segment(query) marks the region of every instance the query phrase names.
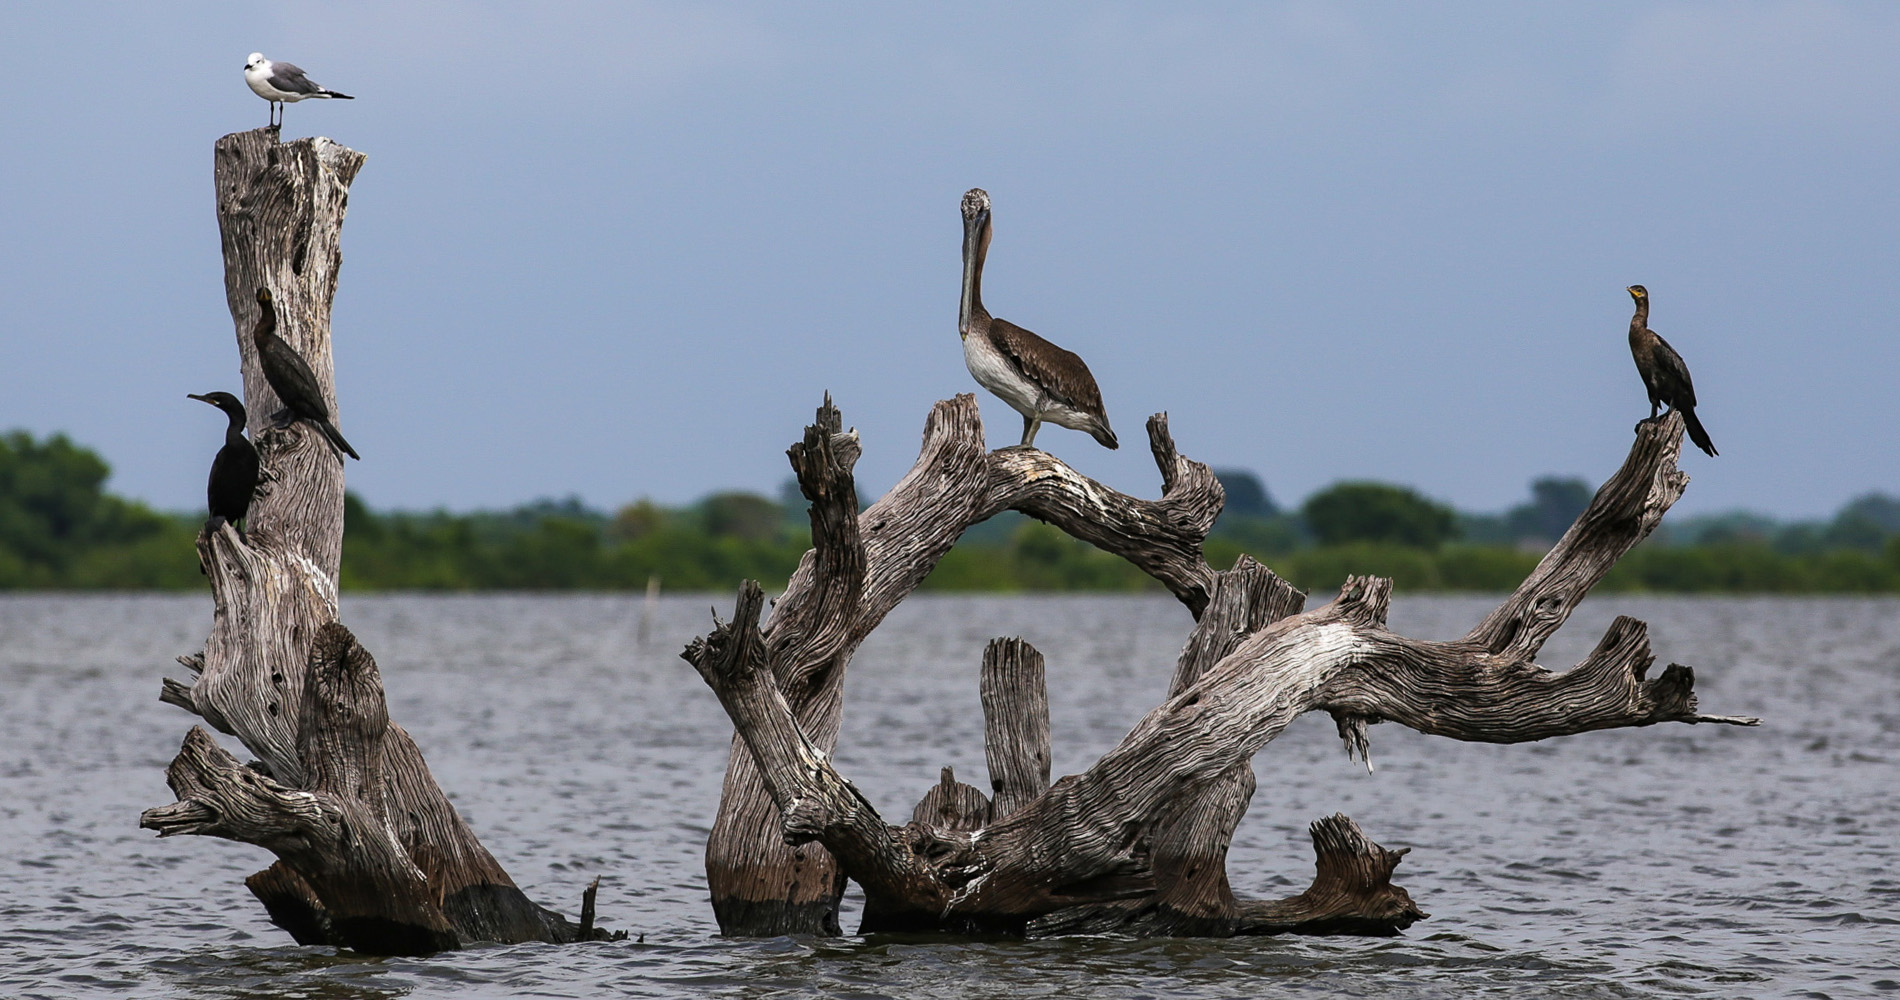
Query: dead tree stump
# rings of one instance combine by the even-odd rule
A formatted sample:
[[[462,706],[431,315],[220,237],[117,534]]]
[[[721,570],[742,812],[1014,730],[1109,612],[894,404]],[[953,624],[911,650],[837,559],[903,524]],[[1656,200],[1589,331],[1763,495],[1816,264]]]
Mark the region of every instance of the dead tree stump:
[[[1041,794],[1049,786],[1051,770],[1050,720],[1043,656],[1022,638],[998,639],[987,645],[981,666],[979,690],[985,719],[987,764],[992,786],[992,819],[1004,818]]]
[[[328,323],[340,262],[340,233],[349,187],[365,156],[320,137],[281,144],[275,128],[226,135],[216,144],[215,178],[228,301],[235,322],[250,426],[266,472],[243,540],[230,524],[199,536],[198,549],[215,597],[213,625],[203,652],[179,658],[196,676],[190,685],[166,679],[160,697],[240,740],[258,761],[241,765],[201,727],[193,728],[167,775],[178,802],[144,812],[139,823],[163,835],[202,834],[255,843],[278,855],[277,863],[245,881],[272,917],[300,943],[344,946],[368,953],[427,953],[480,941],[556,943],[607,937],[585,920],[583,929],[528,900],[455,812],[408,734],[388,718],[376,663],[337,619],[344,494],[342,463],[321,434],[302,421],[276,430],[270,420],[281,405],[263,378],[249,335],[258,318],[256,291],[267,286],[276,300],[278,331],[311,365],[337,415]]]
[[[1251,558],[1217,574],[1201,558],[1201,545],[1223,497],[1207,467],[1178,456],[1162,415],[1149,421],[1150,442],[1164,482],[1160,501],[1137,501],[1089,481],[1047,453],[1015,447],[988,453],[967,395],[933,410],[918,463],[894,491],[855,519],[839,504],[857,448],[828,399],[792,459],[812,508],[814,548],[762,629],[763,593],[752,580],[742,584],[733,621],[720,623],[683,653],[724,705],[736,731],[720,819],[707,855],[721,927],[731,935],[836,930],[836,894],[847,876],[866,891],[865,929],[1040,934],[1113,931],[1146,935],[1393,934],[1426,916],[1390,877],[1404,852],[1380,848],[1343,815],[1313,824],[1318,874],[1306,893],[1277,902],[1236,899],[1224,871],[1227,847],[1255,786],[1250,759],[1301,713],[1331,713],[1350,754],[1369,760],[1368,726],[1384,720],[1460,740],[1509,743],[1656,722],[1755,724],[1755,720],[1698,713],[1690,668],[1673,665],[1653,679],[1643,623],[1620,617],[1584,663],[1558,674],[1533,662],[1543,643],[1620,557],[1651,532],[1688,483],[1676,466],[1684,426],[1675,414],[1641,425],[1628,459],[1518,590],[1459,641],[1427,643],[1385,629],[1390,581],[1355,576],[1329,605],[1303,612],[1304,597]],[[891,826],[833,766],[841,675],[849,653],[970,524],[1013,507],[1133,561],[1166,585],[1199,620],[1176,665],[1169,697],[1089,770],[1047,785],[1047,715],[1036,733],[1041,670],[1023,670],[1034,650],[1000,640],[986,652],[982,683],[994,802],[945,773],[904,826]]]

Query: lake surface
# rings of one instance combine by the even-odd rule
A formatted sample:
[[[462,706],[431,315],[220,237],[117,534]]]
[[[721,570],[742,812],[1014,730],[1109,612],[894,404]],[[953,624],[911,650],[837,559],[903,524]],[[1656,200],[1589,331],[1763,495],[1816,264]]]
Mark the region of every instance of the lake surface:
[[[424,959],[370,959],[291,944],[241,884],[272,859],[259,848],[195,836],[161,840],[135,827],[140,810],[172,801],[162,773],[194,719],[156,700],[161,676],[187,676],[170,658],[200,648],[212,613],[208,596],[0,596],[0,997],[400,997],[404,996],[933,997],[1366,996],[1740,997],[1896,995],[1900,979],[1900,603],[1895,600],[1605,597],[1587,603],[1545,651],[1549,666],[1576,663],[1618,612],[1648,620],[1658,661],[1693,664],[1705,711],[1763,716],[1761,729],[1667,725],[1507,747],[1460,744],[1385,725],[1372,729],[1375,774],[1349,763],[1325,716],[1303,718],[1255,760],[1260,787],[1231,852],[1230,873],[1241,895],[1292,895],[1311,880],[1310,821],[1343,810],[1384,846],[1413,848],[1396,877],[1432,916],[1396,939],[946,941],[916,938],[721,940],[707,905],[701,861],[731,728],[715,700],[676,653],[730,596],[669,597],[658,603],[643,640],[639,596],[350,596],[343,614],[382,666],[393,716],[413,734],[468,821],[533,899],[573,915],[587,880],[602,875],[601,920],[644,941],[483,948]],[[1022,634],[1047,655],[1057,775],[1084,769],[1161,698],[1190,619],[1171,598],[1095,597],[916,597],[902,605],[852,664],[839,765],[888,817],[904,817],[945,765],[984,785],[977,665],[989,637]],[[1440,639],[1464,632],[1495,600],[1399,596],[1390,619],[1399,632]]]

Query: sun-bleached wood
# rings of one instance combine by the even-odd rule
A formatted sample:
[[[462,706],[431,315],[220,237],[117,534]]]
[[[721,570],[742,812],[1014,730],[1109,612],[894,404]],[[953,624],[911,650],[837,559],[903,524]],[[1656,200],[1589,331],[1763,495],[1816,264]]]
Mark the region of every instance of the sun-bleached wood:
[[[169,774],[178,803],[145,812],[141,824],[165,834],[197,833],[253,842],[279,854],[279,862],[246,880],[276,922],[304,944],[334,944],[374,953],[416,953],[486,941],[573,941],[584,936],[565,919],[528,901],[451,806],[408,734],[388,719],[375,663],[337,621],[344,496],[343,465],[322,435],[301,421],[277,430],[270,420],[280,405],[261,374],[250,333],[257,320],[256,290],[268,286],[277,304],[279,333],[306,359],[337,415],[329,321],[340,262],[340,234],[350,186],[364,156],[321,137],[280,144],[276,129],[261,129],[220,138],[214,160],[218,215],[247,408],[265,476],[242,539],[230,524],[200,535],[197,546],[214,598],[213,624],[203,651],[178,658],[195,676],[189,685],[167,678],[159,696],[240,740],[258,761],[243,767],[201,728],[193,728]]]
[[[1392,933],[1424,915],[1388,878],[1400,855],[1372,843],[1343,816],[1315,826],[1319,871],[1314,888],[1288,901],[1246,902],[1203,891],[1200,898],[1161,900],[1165,886],[1213,886],[1202,868],[1226,846],[1164,842],[1229,836],[1253,783],[1246,764],[1296,717],[1314,709],[1332,713],[1351,753],[1369,760],[1368,726],[1383,720],[1466,741],[1513,742],[1655,722],[1755,724],[1753,719],[1700,714],[1689,668],[1673,665],[1653,680],[1642,623],[1619,618],[1590,657],[1571,671],[1551,672],[1531,657],[1609,567],[1651,531],[1688,482],[1677,468],[1683,423],[1672,415],[1641,427],[1629,457],[1536,571],[1465,639],[1434,643],[1399,636],[1384,627],[1391,583],[1375,577],[1351,577],[1334,601],[1308,612],[1262,568],[1244,562],[1223,579],[1195,574],[1202,608],[1234,587],[1176,664],[1176,690],[1097,763],[974,831],[926,824],[923,812],[903,827],[890,826],[834,768],[829,751],[802,728],[784,691],[773,645],[759,626],[764,597],[755,582],[742,585],[733,622],[719,624],[685,653],[729,713],[763,790],[779,808],[778,835],[788,844],[822,844],[866,894],[866,911],[888,928],[1027,933],[1097,928],[1123,909],[1120,928],[1141,933]],[[815,548],[846,543],[841,536],[819,537],[814,514]],[[887,526],[903,514],[891,509],[879,520]]]
[[[1215,576],[1200,551],[1225,497],[1210,469],[1177,454],[1163,414],[1149,420],[1150,445],[1164,484],[1161,499],[1149,501],[1126,496],[1082,475],[1049,453],[1016,447],[988,451],[974,396],[966,394],[936,404],[925,423],[921,452],[909,472],[887,495],[858,513],[850,474],[860,446],[828,399],[806,440],[791,450],[801,488],[813,503],[813,545],[775,604],[765,631],[780,689],[804,734],[825,754],[836,748],[845,668],[858,646],[895,606],[916,589],[966,529],[1006,510],[1018,510],[1126,558],[1162,583],[1196,615],[1205,604]],[[722,931],[729,935],[836,934],[844,881],[836,862],[818,845],[787,845],[779,835],[780,814],[743,742],[735,737],[705,860],[713,906]],[[813,434],[841,442],[823,466],[797,454],[815,448]],[[834,579],[823,567],[844,566],[849,575]]]
[[[990,641],[981,664],[979,689],[985,722],[986,759],[992,787],[991,818],[1006,816],[1043,792],[1049,785],[1051,769],[1050,721],[1043,655],[1021,638],[1000,638]]]
[[[225,290],[235,329],[251,437],[259,450],[263,482],[248,514],[248,546],[232,531],[198,539],[200,557],[212,584],[215,606],[213,627],[203,655],[181,660],[197,674],[189,686],[167,681],[163,699],[200,715],[220,731],[237,736],[279,780],[294,786],[303,780],[293,708],[300,703],[305,653],[318,628],[337,617],[336,581],[340,566],[344,480],[342,465],[319,433],[301,421],[277,430],[271,418],[281,406],[262,374],[250,335],[258,317],[257,289],[268,286],[276,301],[279,334],[308,361],[337,417],[329,321],[341,261],[340,236],[350,185],[367,157],[322,137],[279,143],[277,130],[267,128],[224,136],[214,149],[214,184],[225,267]]]
[[[1222,936],[1238,930],[1242,906],[1229,885],[1226,858],[1233,834],[1244,816],[1257,784],[1250,763],[1241,763],[1184,797],[1172,814],[1155,825],[1150,852],[1154,879],[1154,893],[1141,898],[1059,911],[1031,923],[1030,934],[1079,933],[1119,933],[1152,936],[1175,935]],[[1208,608],[1196,624],[1176,662],[1168,697],[1181,694],[1250,635],[1302,609],[1306,595],[1249,556],[1242,555],[1233,568],[1218,575]]]
[[[941,770],[939,783],[931,788],[913,809],[911,822],[921,826],[963,830],[976,830],[988,825],[992,816],[992,803],[978,788],[956,780],[953,768],[946,766]]]

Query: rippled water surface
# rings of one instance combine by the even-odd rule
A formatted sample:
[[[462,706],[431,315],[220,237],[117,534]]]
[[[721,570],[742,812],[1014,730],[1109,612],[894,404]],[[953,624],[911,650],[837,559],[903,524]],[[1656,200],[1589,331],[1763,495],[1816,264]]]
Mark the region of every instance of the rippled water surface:
[[[135,827],[139,810],[171,801],[162,774],[193,719],[155,699],[172,656],[199,648],[211,614],[205,597],[0,596],[0,996],[371,997],[470,995],[736,997],[1141,996],[1862,996],[1900,993],[1900,694],[1900,601],[1603,597],[1584,606],[1545,653],[1547,665],[1578,661],[1618,612],[1648,620],[1659,661],[1694,665],[1705,711],[1764,716],[1763,728],[1654,726],[1510,747],[1458,744],[1385,725],[1373,729],[1374,775],[1348,763],[1327,719],[1304,718],[1256,758],[1260,789],[1235,841],[1229,869],[1242,895],[1291,895],[1312,877],[1308,822],[1344,810],[1385,846],[1412,848],[1397,877],[1432,916],[1397,939],[947,941],[917,938],[722,940],[715,935],[699,862],[731,728],[677,650],[706,625],[711,597],[663,599],[642,635],[642,600],[618,597],[347,597],[343,614],[382,665],[392,707],[478,834],[534,899],[573,915],[586,880],[602,875],[601,920],[644,939],[566,947],[488,947],[421,960],[368,959],[290,944],[241,885],[270,859],[262,849],[204,838],[157,839]],[[979,786],[984,770],[975,668],[988,637],[1020,633],[1048,656],[1057,774],[1082,770],[1161,697],[1189,618],[1167,597],[917,598],[903,604],[852,664],[839,765],[888,817],[905,815],[946,763]],[[1493,603],[1481,598],[1399,598],[1392,626],[1422,638],[1459,635]]]

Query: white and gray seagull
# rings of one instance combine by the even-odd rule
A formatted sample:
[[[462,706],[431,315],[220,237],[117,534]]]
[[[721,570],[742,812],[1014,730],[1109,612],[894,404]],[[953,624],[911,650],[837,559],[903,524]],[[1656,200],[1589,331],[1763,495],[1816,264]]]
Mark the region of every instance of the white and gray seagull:
[[[245,68],[245,78],[248,85],[256,94],[270,102],[272,111],[271,126],[281,126],[281,105],[311,98],[351,100],[352,96],[328,89],[310,80],[302,69],[293,64],[266,59],[261,53],[254,52],[249,55]]]

